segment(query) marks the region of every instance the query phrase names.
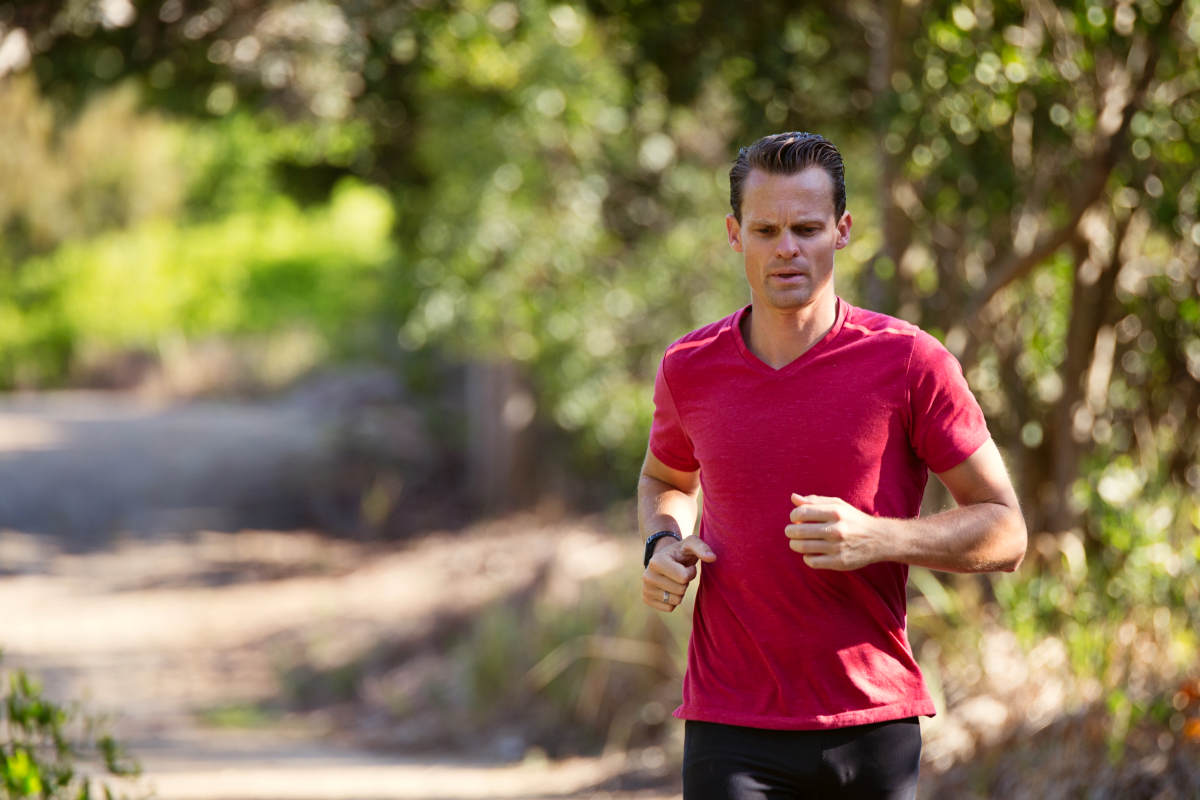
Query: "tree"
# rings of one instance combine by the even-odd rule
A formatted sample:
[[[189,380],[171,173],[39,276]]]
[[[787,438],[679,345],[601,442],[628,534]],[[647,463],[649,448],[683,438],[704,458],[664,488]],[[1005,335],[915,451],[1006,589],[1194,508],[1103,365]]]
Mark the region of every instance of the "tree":
[[[341,160],[320,155],[291,174],[297,187],[321,172],[352,173],[390,187],[398,211],[395,234],[400,256],[381,306],[405,347],[511,360],[532,383],[538,419],[573,435],[579,464],[623,475],[638,461],[648,416],[646,387],[664,341],[739,302],[742,291],[721,239],[725,171],[734,148],[771,129],[804,128],[824,131],[847,151],[857,239],[876,245],[858,264],[842,262],[851,298],[928,326],[959,355],[1018,474],[1033,530],[1087,529],[1080,479],[1104,464],[1137,463],[1147,479],[1180,488],[1196,483],[1198,340],[1195,299],[1197,181],[1192,163],[1198,123],[1197,4],[1192,0],[1063,6],[1039,2],[853,2],[829,10],[716,2],[676,3],[669,12],[632,1],[595,0],[585,5],[507,2],[195,4],[172,0],[155,10],[109,3],[0,5],[8,31],[25,30],[39,82],[54,101],[69,107],[99,84],[132,78],[142,83],[150,106],[206,118],[240,108],[271,108],[336,126],[361,121],[370,132],[366,143]]]

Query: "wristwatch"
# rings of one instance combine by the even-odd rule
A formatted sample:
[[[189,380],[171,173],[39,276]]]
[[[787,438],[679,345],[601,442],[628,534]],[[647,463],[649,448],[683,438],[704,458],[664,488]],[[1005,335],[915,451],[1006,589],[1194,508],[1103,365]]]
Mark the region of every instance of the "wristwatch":
[[[682,537],[673,531],[667,530],[661,530],[650,535],[646,540],[645,545],[644,562],[643,566],[646,567],[654,554],[658,540],[664,537],[671,537],[678,541],[682,541]]]

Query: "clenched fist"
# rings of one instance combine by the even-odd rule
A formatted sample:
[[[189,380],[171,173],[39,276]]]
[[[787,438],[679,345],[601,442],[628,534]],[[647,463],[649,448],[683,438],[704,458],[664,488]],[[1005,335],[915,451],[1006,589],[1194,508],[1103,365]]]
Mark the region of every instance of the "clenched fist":
[[[706,543],[697,536],[693,535],[685,538],[682,542],[666,537],[659,541],[657,549],[642,575],[643,603],[660,611],[672,612],[681,603],[688,585],[698,574],[697,562],[710,563],[716,560],[716,555]]]
[[[840,498],[810,495],[804,496],[793,493],[790,498],[795,506],[790,513],[790,523],[784,530],[792,550],[803,555],[806,564],[813,568],[845,571],[852,570],[886,559],[883,549],[883,537],[880,531],[881,521],[863,512]]]

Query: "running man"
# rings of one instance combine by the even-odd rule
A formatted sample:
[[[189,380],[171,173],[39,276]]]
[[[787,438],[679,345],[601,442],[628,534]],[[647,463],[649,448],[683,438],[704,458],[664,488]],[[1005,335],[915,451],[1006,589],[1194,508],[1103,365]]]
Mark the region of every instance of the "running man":
[[[766,137],[740,152],[730,174],[732,212],[726,218],[728,242],[742,256],[752,302],[729,316],[690,333],[667,348],[656,379],[654,420],[638,487],[639,521],[647,543],[642,600],[657,611],[673,612],[701,567],[679,717],[685,721],[684,792],[686,800],[819,797],[915,798],[921,745],[918,717],[936,713],[906,635],[906,583],[909,565],[956,572],[1013,571],[1025,556],[1027,533],[1011,481],[957,361],[935,338],[907,322],[849,305],[834,292],[834,255],[848,244],[853,220],[846,210],[843,160],[835,146],[817,134],[785,133]],[[923,519],[918,516],[929,470],[938,475],[958,507]],[[704,505],[698,535],[693,535],[700,488]]]

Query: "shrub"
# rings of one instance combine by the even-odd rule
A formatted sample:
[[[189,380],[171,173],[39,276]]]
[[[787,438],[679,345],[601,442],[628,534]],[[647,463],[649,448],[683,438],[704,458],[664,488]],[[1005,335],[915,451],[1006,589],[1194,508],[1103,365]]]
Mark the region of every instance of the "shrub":
[[[140,775],[140,767],[111,735],[104,730],[100,722],[76,706],[63,706],[47,698],[39,685],[22,670],[13,670],[0,675],[5,680],[0,699],[0,786],[6,798],[71,798],[75,800],[88,800],[96,790],[108,799],[117,796],[110,784],[99,777],[129,779]]]

